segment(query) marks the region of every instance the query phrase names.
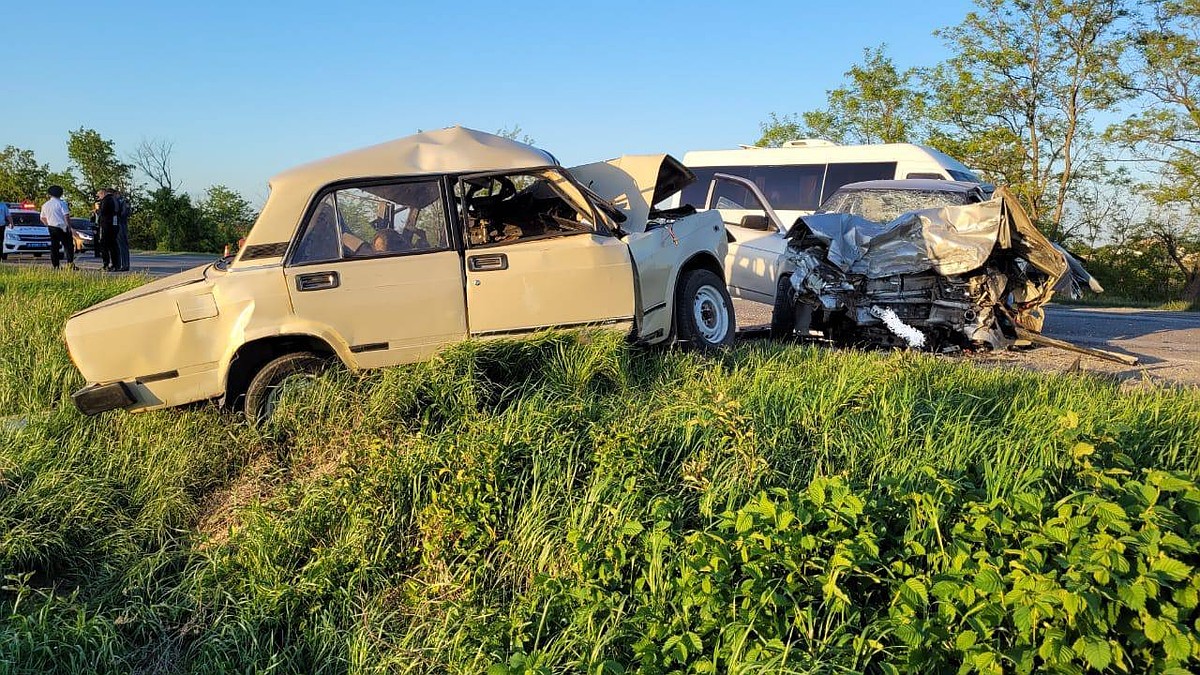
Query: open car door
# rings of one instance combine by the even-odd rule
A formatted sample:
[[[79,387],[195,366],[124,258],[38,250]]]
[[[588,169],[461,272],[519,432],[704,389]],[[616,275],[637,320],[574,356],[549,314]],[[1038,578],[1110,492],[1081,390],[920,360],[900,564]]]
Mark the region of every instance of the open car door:
[[[599,223],[595,207],[558,167],[546,168],[474,174],[459,178],[457,196],[466,247],[465,264],[468,325],[472,336],[504,335],[554,327],[617,324],[633,324],[635,303],[633,267],[628,247]]]
[[[725,264],[728,277],[728,288],[732,296],[767,303],[773,303],[786,243],[786,227],[755,183],[745,178],[729,174],[717,173],[710,184],[706,203],[721,214],[731,239]],[[736,197],[736,201],[720,194],[718,188],[722,183],[732,189],[723,190]]]

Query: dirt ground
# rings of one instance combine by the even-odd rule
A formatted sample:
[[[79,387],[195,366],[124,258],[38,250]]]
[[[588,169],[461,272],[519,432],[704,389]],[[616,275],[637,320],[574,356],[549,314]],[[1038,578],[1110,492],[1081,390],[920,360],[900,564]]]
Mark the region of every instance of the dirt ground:
[[[1132,385],[1147,381],[1200,386],[1200,313],[1114,308],[1086,308],[1052,305],[1047,308],[1044,334],[1057,339],[1138,357],[1141,364],[1131,367],[1048,347],[975,355],[965,357],[978,364],[1034,369],[1055,372],[1076,370],[1110,376]],[[734,300],[739,329],[751,334],[770,322],[770,306],[750,301]]]

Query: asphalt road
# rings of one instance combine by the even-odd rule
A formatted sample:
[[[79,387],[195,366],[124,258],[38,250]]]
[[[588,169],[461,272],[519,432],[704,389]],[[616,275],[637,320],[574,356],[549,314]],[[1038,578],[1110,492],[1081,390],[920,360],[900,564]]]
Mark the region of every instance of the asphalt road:
[[[130,272],[148,274],[156,277],[167,276],[214,260],[219,257],[215,254],[205,255],[149,252],[132,254],[130,258]],[[75,260],[78,267],[85,270],[101,271],[101,259],[94,256],[91,251],[76,254]],[[28,256],[9,256],[9,263],[50,267],[49,253],[39,258]]]
[[[1036,349],[974,356],[969,358],[979,363],[1005,365],[1054,371],[1082,370],[1105,374],[1127,381],[1157,380],[1200,386],[1200,312],[1172,312],[1115,308],[1086,308],[1052,305],[1048,309],[1044,332],[1050,337],[1135,356],[1141,360],[1140,366],[1130,367],[1086,357],[1077,361],[1077,354],[1044,347]],[[142,253],[131,255],[131,272],[140,272],[156,277],[169,275],[214,260],[216,255]],[[739,329],[754,335],[753,329],[769,323],[771,307],[760,303],[734,300]],[[100,261],[89,252],[77,257],[77,263],[82,269],[100,271]],[[38,258],[9,258],[11,262],[49,267],[48,257]]]

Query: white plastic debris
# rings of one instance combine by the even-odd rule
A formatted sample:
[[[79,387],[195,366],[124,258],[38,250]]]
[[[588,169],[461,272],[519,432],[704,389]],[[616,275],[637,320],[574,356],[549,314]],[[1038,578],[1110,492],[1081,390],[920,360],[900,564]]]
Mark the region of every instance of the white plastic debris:
[[[872,305],[869,309],[871,314],[879,318],[892,333],[904,340],[913,348],[921,348],[925,346],[925,335],[919,330],[907,324],[899,318],[893,310]]]

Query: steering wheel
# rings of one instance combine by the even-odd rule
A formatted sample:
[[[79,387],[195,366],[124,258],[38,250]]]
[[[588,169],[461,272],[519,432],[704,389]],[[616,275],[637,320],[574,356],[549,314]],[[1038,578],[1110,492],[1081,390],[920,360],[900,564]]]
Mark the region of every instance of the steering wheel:
[[[490,178],[501,184],[498,194],[478,197],[474,196],[485,188],[489,187],[490,183],[478,184],[472,184],[466,195],[468,205],[476,207],[489,207],[515,195],[517,191],[515,184],[506,176],[497,176]]]

